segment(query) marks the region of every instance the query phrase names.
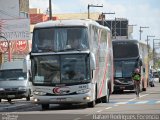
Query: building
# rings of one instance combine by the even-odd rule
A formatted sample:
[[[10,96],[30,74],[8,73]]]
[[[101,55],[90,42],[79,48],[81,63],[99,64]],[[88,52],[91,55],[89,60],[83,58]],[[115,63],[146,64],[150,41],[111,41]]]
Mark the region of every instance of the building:
[[[97,20],[98,23],[105,26],[109,27],[112,33],[112,39],[129,39],[133,37],[131,35],[133,31],[133,26],[129,26],[129,21],[125,18],[116,18],[112,20],[103,20],[101,19]]]
[[[0,38],[0,54],[1,62],[14,60],[15,59],[21,59],[29,53],[30,49],[30,39],[31,41],[30,34],[30,29],[29,10],[29,0],[0,0],[0,36],[2,36],[6,38],[7,39]]]

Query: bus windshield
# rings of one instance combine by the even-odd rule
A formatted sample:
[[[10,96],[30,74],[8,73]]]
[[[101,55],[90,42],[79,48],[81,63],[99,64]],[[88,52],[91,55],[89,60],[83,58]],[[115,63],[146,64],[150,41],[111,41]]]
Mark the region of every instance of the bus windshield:
[[[48,51],[55,52],[71,50],[83,50],[88,49],[88,35],[87,28],[83,27],[68,27],[70,28],[64,27],[63,28],[57,27],[48,28],[43,28],[35,29],[34,32],[33,37],[32,52],[50,52]]]
[[[139,52],[137,51],[139,51],[138,46],[137,44],[124,42],[116,42],[114,43],[113,41],[113,54],[114,58],[127,58],[138,57],[139,56]]]
[[[1,70],[0,73],[0,81],[3,80],[26,80],[27,76],[27,73],[25,73],[21,70],[23,69],[8,69],[6,70]]]
[[[116,78],[121,77],[131,77],[132,73],[133,72],[135,67],[136,67],[137,63],[136,65],[136,61],[119,61],[115,62],[115,77],[118,77]]]
[[[62,84],[72,83],[89,82],[90,78],[89,61],[89,55],[87,54],[70,54],[68,55],[63,55],[41,56],[37,56],[33,57],[32,63],[33,75],[33,82],[34,84],[49,85],[59,84],[64,83]]]

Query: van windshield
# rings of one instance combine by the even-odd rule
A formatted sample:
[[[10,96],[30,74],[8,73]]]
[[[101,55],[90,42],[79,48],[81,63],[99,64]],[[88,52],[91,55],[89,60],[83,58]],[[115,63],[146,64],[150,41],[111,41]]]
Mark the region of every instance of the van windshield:
[[[5,80],[25,80],[27,77],[27,73],[25,73],[21,70],[23,69],[8,69],[6,70],[1,70],[0,73],[0,81]]]

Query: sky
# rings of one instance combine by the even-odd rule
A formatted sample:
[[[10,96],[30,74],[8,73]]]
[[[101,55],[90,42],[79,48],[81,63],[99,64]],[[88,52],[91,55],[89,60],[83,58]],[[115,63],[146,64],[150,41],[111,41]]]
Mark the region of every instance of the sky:
[[[111,12],[115,12],[115,14],[106,14],[106,19],[125,18],[129,20],[129,25],[137,25],[133,27],[133,34],[132,32],[133,39],[137,39],[138,40],[140,36],[140,26],[144,27],[150,27],[141,29],[143,30],[141,39],[142,42],[146,42],[147,36],[156,36],[154,37],[149,37],[149,43],[152,48],[153,44],[153,39],[160,39],[160,0],[52,0],[52,9],[53,17],[55,12],[55,14],[64,13],[83,13],[88,11],[87,6],[89,5],[87,4],[99,5],[103,5],[103,7],[92,7],[90,8],[90,12],[98,12],[102,13],[102,12],[106,13]],[[49,1],[50,0],[30,0],[30,8],[38,8],[42,9],[44,13],[45,13],[48,7]],[[155,43],[156,43],[160,42],[160,41],[155,41]]]

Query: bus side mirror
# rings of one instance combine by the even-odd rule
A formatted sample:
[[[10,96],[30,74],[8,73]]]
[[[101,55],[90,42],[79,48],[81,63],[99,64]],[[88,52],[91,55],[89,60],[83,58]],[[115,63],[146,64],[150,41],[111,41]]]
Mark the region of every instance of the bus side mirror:
[[[142,60],[143,59],[140,59],[139,64],[141,67],[143,65]]]
[[[143,72],[145,73],[145,68],[143,68]]]
[[[29,81],[32,82],[32,77],[30,71],[29,74]]]
[[[96,68],[96,64],[95,55],[92,53],[90,53],[90,66],[91,70],[95,70]]]

